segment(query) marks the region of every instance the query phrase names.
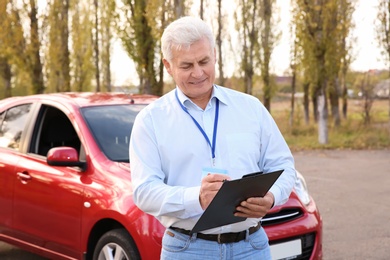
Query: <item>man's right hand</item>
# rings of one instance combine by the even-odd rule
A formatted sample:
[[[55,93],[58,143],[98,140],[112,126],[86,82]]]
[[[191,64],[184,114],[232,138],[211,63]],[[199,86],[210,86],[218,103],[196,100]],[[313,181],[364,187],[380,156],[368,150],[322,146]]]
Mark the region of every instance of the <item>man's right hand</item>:
[[[230,180],[229,176],[225,174],[208,174],[202,179],[199,197],[200,203],[203,210],[205,210],[211,202],[222,185],[225,180]]]

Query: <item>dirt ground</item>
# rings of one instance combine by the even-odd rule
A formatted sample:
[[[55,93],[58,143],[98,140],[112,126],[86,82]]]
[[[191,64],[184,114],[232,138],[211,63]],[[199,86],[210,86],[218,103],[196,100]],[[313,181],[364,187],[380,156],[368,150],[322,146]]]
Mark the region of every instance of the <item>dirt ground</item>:
[[[327,150],[325,151],[307,151],[294,153],[297,168],[305,177],[310,193],[315,200],[323,218],[323,245],[324,259],[336,260],[341,259],[367,260],[376,259],[389,259],[390,255],[390,150],[358,151],[349,151]]]
[[[348,150],[320,150],[318,151],[303,151],[294,153],[297,169],[305,176],[310,193],[315,200],[320,210],[324,225],[323,244],[324,260],[381,260],[389,259],[390,253],[390,150],[364,150],[360,151]],[[40,260],[44,259],[22,251],[0,242],[0,260]]]

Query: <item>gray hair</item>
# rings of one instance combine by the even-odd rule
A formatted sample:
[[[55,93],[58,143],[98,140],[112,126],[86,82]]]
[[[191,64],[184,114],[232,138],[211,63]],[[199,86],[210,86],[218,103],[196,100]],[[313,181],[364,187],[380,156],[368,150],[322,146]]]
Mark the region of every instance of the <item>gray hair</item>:
[[[172,61],[172,49],[175,48],[178,50],[185,48],[189,49],[190,45],[200,40],[205,36],[208,40],[212,49],[216,48],[215,47],[215,41],[213,33],[209,25],[199,18],[188,16],[177,19],[166,27],[161,38],[161,45],[163,57],[170,62]]]

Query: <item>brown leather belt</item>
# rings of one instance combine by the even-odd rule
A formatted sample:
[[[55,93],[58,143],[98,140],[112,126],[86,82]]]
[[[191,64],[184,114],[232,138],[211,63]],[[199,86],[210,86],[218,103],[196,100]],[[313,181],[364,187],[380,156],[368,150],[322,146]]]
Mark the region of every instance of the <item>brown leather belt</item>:
[[[246,230],[240,232],[234,233],[213,234],[210,234],[196,233],[196,237],[202,239],[210,241],[214,241],[220,243],[220,244],[227,243],[231,243],[238,242],[245,239],[246,237]],[[169,228],[175,231],[189,236],[191,235],[189,230],[173,227]],[[261,223],[259,222],[256,226],[249,228],[249,235],[253,234],[261,228]]]

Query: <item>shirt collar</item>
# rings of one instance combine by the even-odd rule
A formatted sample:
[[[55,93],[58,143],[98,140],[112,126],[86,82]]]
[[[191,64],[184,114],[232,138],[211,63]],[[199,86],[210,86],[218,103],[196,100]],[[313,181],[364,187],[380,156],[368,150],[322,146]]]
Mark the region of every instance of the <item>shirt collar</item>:
[[[221,102],[226,105],[227,104],[226,99],[222,92],[221,91],[221,87],[217,85],[214,84],[213,87],[213,91],[210,100],[214,98],[214,97],[218,99]],[[183,106],[187,107],[186,105],[187,101],[193,104],[194,104],[181,90],[180,88],[176,86],[176,90],[178,95],[179,100]]]

